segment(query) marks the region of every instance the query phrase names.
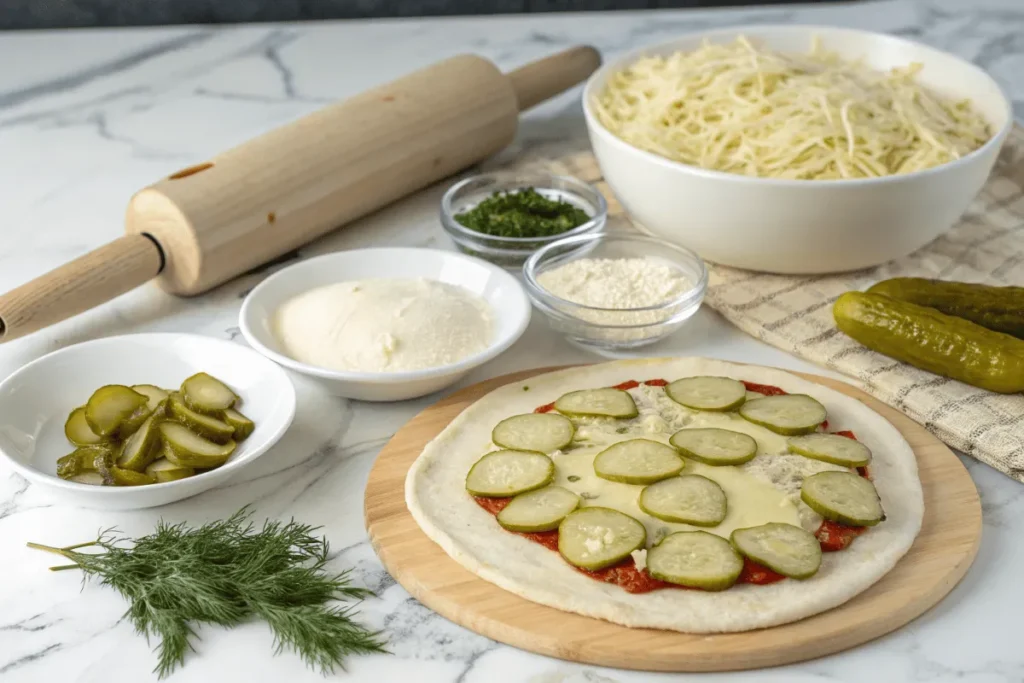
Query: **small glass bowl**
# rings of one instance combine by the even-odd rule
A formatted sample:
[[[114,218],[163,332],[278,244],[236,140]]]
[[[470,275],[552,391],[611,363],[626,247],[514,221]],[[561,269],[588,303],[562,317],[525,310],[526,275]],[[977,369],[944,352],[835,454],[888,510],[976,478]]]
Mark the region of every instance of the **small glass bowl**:
[[[464,253],[481,258],[508,269],[519,269],[530,255],[545,246],[564,238],[598,232],[604,227],[607,217],[607,206],[604,198],[595,187],[571,177],[538,173],[494,172],[472,176],[453,185],[442,198],[440,216],[443,227],[458,249]],[[464,226],[456,220],[455,216],[473,208],[483,200],[497,192],[512,192],[532,188],[544,196],[569,202],[586,212],[592,218],[588,222],[560,234],[538,238],[519,238],[494,236],[481,233]]]
[[[576,344],[610,350],[635,348],[655,342],[675,332],[699,309],[706,291],[708,276],[703,260],[690,250],[656,238],[625,234],[602,233],[565,238],[551,244],[532,255],[525,264],[523,269],[527,292],[536,308],[546,315],[552,328]],[[612,309],[586,306],[555,296],[538,282],[538,277],[544,272],[581,258],[646,258],[676,268],[690,281],[691,287],[674,300],[653,306],[627,309]]]

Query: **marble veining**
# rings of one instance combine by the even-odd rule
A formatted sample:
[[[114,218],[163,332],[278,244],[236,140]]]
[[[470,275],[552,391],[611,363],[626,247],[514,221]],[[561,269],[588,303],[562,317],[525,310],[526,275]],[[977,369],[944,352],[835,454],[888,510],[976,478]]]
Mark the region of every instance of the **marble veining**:
[[[898,33],[957,53],[989,69],[1013,97],[1016,114],[1024,119],[1024,4],[1017,0],[884,0],[826,6],[417,20],[22,33],[0,37],[0,96],[0,290],[6,290],[118,236],[129,194],[155,179],[332,101],[456,53],[473,50],[508,68],[576,43],[592,43],[609,55],[695,29],[743,23],[794,22],[844,25]],[[362,489],[377,451],[397,429],[437,396],[385,406],[334,399],[295,376],[299,405],[295,425],[277,447],[224,487],[160,509],[118,513],[68,508],[0,465],[0,683],[51,680],[114,683],[150,680],[155,657],[123,619],[124,604],[112,591],[82,582],[73,572],[47,573],[51,558],[24,547],[27,540],[59,545],[81,542],[113,524],[132,537],[150,532],[156,520],[203,522],[251,504],[257,516],[319,523],[332,543],[332,567],[351,567],[356,581],[378,593],[361,607],[364,621],[387,632],[393,655],[353,659],[339,680],[432,683],[653,683],[659,681],[727,681],[741,683],[808,683],[878,681],[1012,682],[1024,680],[1024,660],[1016,614],[1024,608],[1024,585],[1017,579],[1024,562],[1024,488],[973,460],[964,460],[982,493],[986,528],[978,560],[963,582],[936,608],[896,633],[846,653],[778,669],[717,675],[665,675],[578,665],[515,650],[454,625],[416,602],[385,572],[367,541],[362,519]],[[0,346],[0,377],[49,351],[98,336],[145,331],[184,331],[241,341],[236,323],[240,299],[263,278],[298,259],[335,250],[384,245],[450,247],[435,217],[443,183],[196,299],[176,299],[149,285],[42,333]],[[232,631],[203,627],[195,655],[173,681],[320,681],[292,655],[275,657],[266,627],[253,623]],[[704,309],[683,331],[644,353],[705,355],[832,374],[760,344]],[[598,360],[551,333],[538,317],[515,348],[465,378],[463,385],[522,368]],[[576,92],[556,98],[524,117],[512,154],[584,134]]]

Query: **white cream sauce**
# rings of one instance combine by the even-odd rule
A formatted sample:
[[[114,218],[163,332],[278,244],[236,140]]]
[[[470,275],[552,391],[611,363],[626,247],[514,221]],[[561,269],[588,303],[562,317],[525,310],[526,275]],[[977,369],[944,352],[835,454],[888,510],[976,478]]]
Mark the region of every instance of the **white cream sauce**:
[[[614,443],[637,438],[645,438],[668,444],[670,436],[680,429],[714,427],[745,433],[754,438],[758,446],[756,458],[741,466],[710,466],[687,459],[682,474],[699,474],[717,482],[727,495],[728,511],[725,520],[717,526],[704,530],[727,538],[734,529],[774,522],[791,524],[815,532],[822,519],[800,500],[800,486],[805,477],[818,472],[846,468],[787,453],[787,438],[745,420],[735,413],[719,413],[687,409],[669,399],[662,388],[642,385],[629,391],[637,405],[639,416],[628,420],[604,418],[571,418],[577,427],[573,444],[551,455],[556,467],[555,483],[579,494],[583,499],[582,505],[609,507],[620,511],[642,522],[648,530],[648,547],[674,531],[702,529],[696,526],[661,521],[639,509],[638,498],[643,486],[608,481],[597,477],[593,468],[594,456]],[[748,392],[748,401],[763,398],[761,394]]]
[[[272,330],[285,354],[303,363],[336,371],[381,372],[400,372],[432,368],[455,363],[487,348],[493,336],[492,312],[486,301],[463,287],[424,278],[381,278],[337,283],[311,289],[285,301],[273,315]]]

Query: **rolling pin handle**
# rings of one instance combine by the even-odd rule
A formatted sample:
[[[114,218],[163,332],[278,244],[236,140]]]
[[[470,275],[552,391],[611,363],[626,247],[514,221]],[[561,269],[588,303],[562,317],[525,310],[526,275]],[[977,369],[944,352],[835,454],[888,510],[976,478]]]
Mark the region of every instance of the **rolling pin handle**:
[[[526,65],[507,74],[516,93],[519,110],[524,111],[570,88],[587,79],[601,65],[601,56],[595,48],[588,46],[577,46]]]
[[[164,264],[164,254],[156,241],[147,235],[135,234],[125,236],[98,248],[0,297],[0,342],[5,342],[54,324],[112,299],[144,283],[158,275]]]

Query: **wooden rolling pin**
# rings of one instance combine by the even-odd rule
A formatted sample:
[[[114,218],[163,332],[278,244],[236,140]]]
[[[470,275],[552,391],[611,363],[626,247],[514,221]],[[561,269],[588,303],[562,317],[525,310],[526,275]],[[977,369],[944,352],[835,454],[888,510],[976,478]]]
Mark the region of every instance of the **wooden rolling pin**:
[[[505,74],[484,58],[468,55],[454,57],[304,117],[203,162],[177,172],[137,193],[131,200],[126,215],[126,235],[0,297],[0,342],[13,339],[76,315],[156,278],[165,291],[184,296],[199,294],[368,213],[484,159],[513,140],[521,112],[585,80],[601,64],[598,52],[590,47],[575,47]]]

